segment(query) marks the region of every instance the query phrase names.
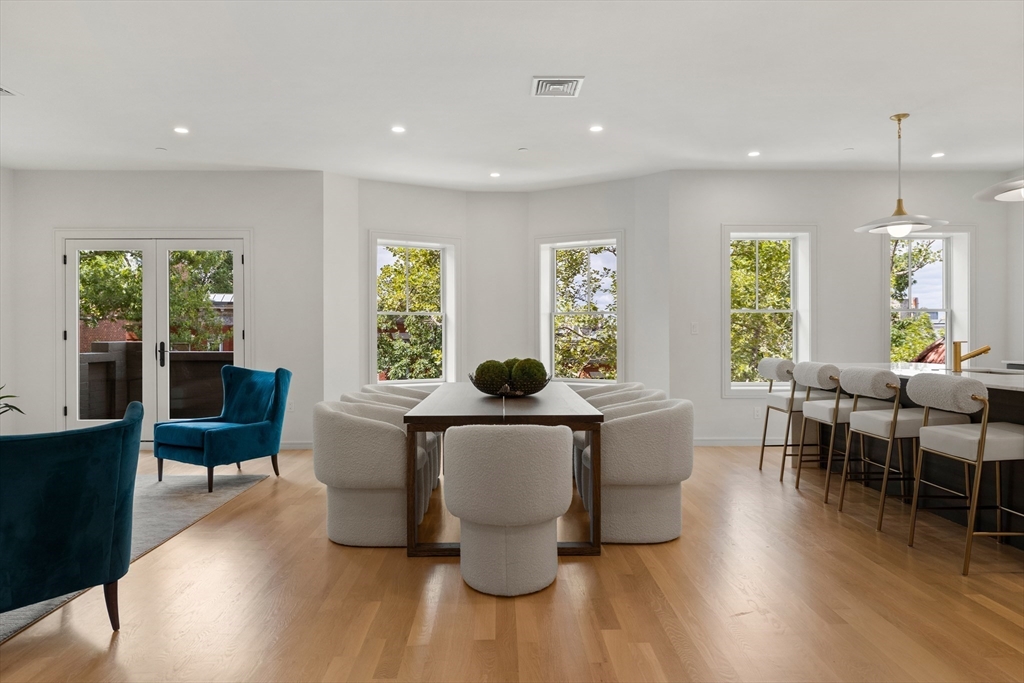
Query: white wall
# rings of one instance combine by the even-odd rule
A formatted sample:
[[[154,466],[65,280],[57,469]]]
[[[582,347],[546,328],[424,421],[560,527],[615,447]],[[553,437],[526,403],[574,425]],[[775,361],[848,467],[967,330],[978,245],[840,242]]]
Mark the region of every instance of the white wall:
[[[854,233],[856,225],[892,212],[896,200],[892,173],[792,172],[675,172],[671,202],[672,316],[671,380],[673,396],[694,399],[697,417],[697,437],[709,441],[759,441],[761,420],[752,417],[757,400],[722,398],[723,339],[721,225],[808,224],[817,225],[816,310],[812,312],[812,359],[831,362],[885,362],[888,357],[886,308],[888,300],[883,236]],[[1006,353],[1007,269],[1006,209],[1002,206],[972,200],[972,194],[1002,178],[998,173],[917,173],[904,175],[904,197],[909,211],[945,218],[958,228],[973,233],[974,281],[971,344],[992,344],[992,353],[972,363],[996,366]],[[699,322],[699,335],[689,335],[690,322]]]
[[[15,281],[12,272],[12,261],[11,246],[13,231],[14,187],[14,174],[12,170],[0,168],[0,386],[7,384],[7,391],[1,393],[17,393],[15,384],[12,380],[14,376],[13,353],[14,339],[14,320],[13,313]],[[24,417],[15,412],[11,412],[0,418],[0,434],[15,433]],[[21,400],[11,400],[14,405],[21,405]]]
[[[14,329],[12,390],[24,396],[22,406],[27,414],[18,431],[47,431],[60,428],[59,407],[64,405],[63,395],[58,396],[54,362],[57,348],[54,235],[55,228],[252,229],[254,239],[245,264],[252,276],[251,319],[246,322],[251,366],[266,369],[286,367],[294,373],[283,440],[294,445],[310,443],[312,406],[323,397],[323,255],[324,210],[322,173],[313,172],[107,172],[14,171],[16,194],[10,234],[11,276],[18,289],[4,296],[5,309],[12,298],[11,321],[3,325]]]
[[[696,402],[698,439],[705,441],[756,442],[760,423],[752,417],[756,400],[722,398],[721,224],[816,224],[818,275],[814,320],[815,359],[845,362],[886,360],[886,288],[883,237],[853,233],[854,226],[892,211],[895,190],[892,173],[670,172],[634,179],[530,193],[470,193],[363,180],[311,172],[122,173],[3,171],[0,180],[0,373],[29,414],[24,420],[3,420],[19,432],[55,429],[62,398],[55,395],[54,358],[56,349],[53,235],[54,228],[253,228],[253,319],[249,321],[255,367],[288,367],[296,373],[284,440],[296,445],[310,442],[312,403],[357,389],[372,376],[368,361],[370,339],[370,231],[456,241],[460,248],[460,379],[485,357],[538,355],[536,248],[538,238],[620,232],[624,233],[623,294],[624,376]],[[999,173],[917,173],[903,179],[908,208],[950,220],[974,233],[975,298],[973,344],[991,343],[994,352],[978,360],[992,366],[1007,356],[1024,356],[1024,206],[974,202],[972,193],[1003,178]]]

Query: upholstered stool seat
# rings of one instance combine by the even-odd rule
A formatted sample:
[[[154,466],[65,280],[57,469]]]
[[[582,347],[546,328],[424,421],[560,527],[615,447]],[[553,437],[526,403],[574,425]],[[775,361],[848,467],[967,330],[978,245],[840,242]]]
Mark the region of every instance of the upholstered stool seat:
[[[783,412],[790,412],[791,406],[793,412],[801,412],[805,400],[829,400],[834,398],[834,393],[816,390],[812,390],[808,399],[806,391],[798,387],[795,393],[791,396],[792,393],[788,387],[784,390],[780,389],[775,389],[767,394],[767,406]]]
[[[934,426],[936,410],[932,410],[929,415],[928,426],[920,429],[920,441],[922,449],[938,451],[972,462],[977,460],[982,427],[981,423]],[[983,458],[983,462],[1014,460],[1024,460],[1024,425],[1011,423],[993,423],[987,425]]]
[[[849,423],[853,409],[854,398],[840,398],[837,412],[835,398],[827,400],[808,401],[803,404],[803,410],[805,417],[824,423]],[[879,410],[891,412],[893,403],[876,399],[860,398],[857,404],[857,411],[874,411]]]
[[[851,429],[884,439],[888,439],[890,434],[892,422],[892,411],[891,406],[881,410],[858,410],[850,416]],[[911,438],[917,438],[923,423],[924,415],[924,408],[902,408],[898,413],[894,438],[900,439]],[[951,425],[969,423],[969,418],[964,415],[935,410],[931,410],[929,418],[929,425]]]

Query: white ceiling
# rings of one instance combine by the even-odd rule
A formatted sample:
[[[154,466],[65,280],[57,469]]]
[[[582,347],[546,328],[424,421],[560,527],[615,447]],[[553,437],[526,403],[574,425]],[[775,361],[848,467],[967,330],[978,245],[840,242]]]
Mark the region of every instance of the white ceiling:
[[[0,1],[0,85],[20,95],[0,98],[0,165],[15,168],[80,169],[314,169],[368,178],[465,189],[528,190],[645,174],[668,169],[892,169],[895,164],[895,111],[911,112],[903,133],[906,168],[1011,170],[1024,166],[1024,2],[1004,2],[532,2],[42,2]],[[531,98],[532,76],[586,76],[579,99]],[[179,124],[192,129],[186,137],[171,132]],[[404,136],[389,131],[396,123],[408,127]],[[597,122],[606,128],[600,135],[587,132]]]

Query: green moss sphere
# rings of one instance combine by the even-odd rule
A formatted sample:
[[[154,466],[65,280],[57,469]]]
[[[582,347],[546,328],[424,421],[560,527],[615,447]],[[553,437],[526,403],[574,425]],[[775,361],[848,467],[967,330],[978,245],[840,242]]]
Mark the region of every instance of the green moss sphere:
[[[506,367],[510,377],[513,371],[516,364],[520,362],[521,359],[517,358],[510,358],[506,360],[505,359],[504,364]]]
[[[479,365],[476,369],[475,374],[476,381],[486,384],[502,384],[508,381],[510,374],[504,363],[494,360],[487,360]]]
[[[520,361],[515,365],[511,374],[511,378],[514,384],[532,384],[542,382],[547,378],[547,373],[545,367],[540,361],[528,358]]]

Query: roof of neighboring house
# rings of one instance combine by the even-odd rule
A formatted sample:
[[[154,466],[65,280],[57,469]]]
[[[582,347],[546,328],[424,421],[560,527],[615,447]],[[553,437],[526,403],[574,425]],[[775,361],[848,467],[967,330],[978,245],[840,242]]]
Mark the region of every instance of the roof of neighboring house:
[[[919,363],[937,363],[944,364],[946,352],[945,349],[945,337],[938,339],[923,350],[918,356],[914,358],[912,362]]]

